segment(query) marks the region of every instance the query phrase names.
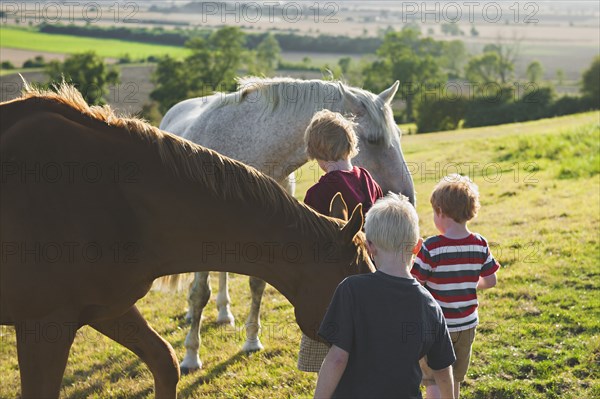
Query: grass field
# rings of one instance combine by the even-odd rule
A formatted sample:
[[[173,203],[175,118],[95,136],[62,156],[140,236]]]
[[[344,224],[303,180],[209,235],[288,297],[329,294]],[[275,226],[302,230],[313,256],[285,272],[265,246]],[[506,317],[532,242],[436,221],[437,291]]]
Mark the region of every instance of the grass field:
[[[109,39],[102,39],[53,34],[42,33],[31,30],[5,27],[0,27],[1,45],[2,47],[23,49],[57,53],[65,53],[70,54],[93,50],[102,57],[117,58],[121,57],[127,54],[134,59],[144,59],[149,56],[170,55],[174,57],[180,57],[184,56],[188,53],[187,49],[180,47],[140,43]]]
[[[480,293],[480,325],[474,347],[473,359],[461,397],[484,399],[545,398],[590,399],[600,397],[600,112],[583,114],[527,123],[403,137],[403,146],[416,186],[422,236],[435,234],[428,197],[433,185],[443,174],[456,172],[469,173],[480,188],[482,209],[470,227],[490,240],[495,255],[502,265],[497,288]],[[204,318],[201,355],[205,368],[196,374],[184,376],[179,385],[180,398],[288,398],[311,397],[315,382],[315,375],[298,372],[295,368],[300,334],[295,324],[291,305],[271,287],[267,288],[263,301],[262,331],[261,338],[266,350],[248,356],[239,352],[245,338],[243,323],[248,311],[249,293],[247,278],[234,275],[231,284],[233,312],[238,317],[236,327],[217,327],[214,300],[208,307]],[[152,376],[146,367],[132,354],[86,327],[79,332],[72,350],[63,383],[62,398],[152,398]],[[184,353],[186,293],[165,293],[152,291],[139,302],[139,307],[152,326],[173,345],[180,360]],[[19,394],[19,380],[14,331],[9,327],[2,327],[0,345],[0,398],[13,398]],[[314,182],[314,167],[307,165],[301,170],[298,197]]]

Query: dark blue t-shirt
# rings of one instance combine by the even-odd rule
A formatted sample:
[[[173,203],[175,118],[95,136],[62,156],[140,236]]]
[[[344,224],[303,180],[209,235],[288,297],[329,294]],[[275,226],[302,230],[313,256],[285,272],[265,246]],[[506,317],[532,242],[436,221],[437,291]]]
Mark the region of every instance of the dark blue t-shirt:
[[[348,363],[334,394],[333,398],[421,398],[419,387],[422,375],[418,360],[427,354],[429,367],[437,371],[453,364],[456,358],[441,309],[429,292],[414,279],[394,277],[379,271],[374,273],[348,277],[338,286],[319,331],[321,337],[349,353]]]

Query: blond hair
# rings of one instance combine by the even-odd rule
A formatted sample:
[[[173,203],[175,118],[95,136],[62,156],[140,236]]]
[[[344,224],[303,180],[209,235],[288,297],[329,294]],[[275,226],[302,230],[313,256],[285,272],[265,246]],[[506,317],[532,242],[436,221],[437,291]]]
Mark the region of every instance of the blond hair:
[[[324,109],[315,114],[305,132],[306,151],[309,159],[314,159],[326,161],[333,161],[344,160],[352,158],[358,153],[358,141],[355,129],[355,123],[347,119],[339,113]]]
[[[463,223],[475,218],[480,207],[478,186],[468,177],[457,174],[453,174],[443,178],[435,187],[431,195],[430,201],[434,211],[452,219],[458,223]]]
[[[406,196],[391,193],[375,202],[366,215],[365,226],[366,238],[378,248],[385,251],[394,253],[404,265],[408,265],[411,260],[413,253],[413,249],[417,243],[420,237],[418,216],[416,210],[410,203]]]

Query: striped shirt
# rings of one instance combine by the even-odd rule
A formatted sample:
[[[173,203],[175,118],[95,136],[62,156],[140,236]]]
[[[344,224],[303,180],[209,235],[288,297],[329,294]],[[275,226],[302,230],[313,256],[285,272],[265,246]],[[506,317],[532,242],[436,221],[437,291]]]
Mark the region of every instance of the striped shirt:
[[[442,309],[450,332],[465,330],[475,327],[478,323],[477,309],[478,305],[476,289],[479,277],[486,277],[495,273],[501,267],[492,255],[487,242],[482,236],[474,233],[463,239],[450,239],[442,235],[430,237],[423,243],[422,247],[415,260],[411,273],[425,285]]]

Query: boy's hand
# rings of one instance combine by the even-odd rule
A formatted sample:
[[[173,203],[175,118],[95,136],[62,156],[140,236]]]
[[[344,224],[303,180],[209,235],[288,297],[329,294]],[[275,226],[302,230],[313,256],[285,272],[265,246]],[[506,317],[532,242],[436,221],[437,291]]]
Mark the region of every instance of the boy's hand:
[[[441,399],[455,399],[454,392],[454,388],[453,371],[452,366],[450,366],[440,370],[433,370],[433,374],[435,382],[439,389]]]
[[[314,396],[315,399],[326,399],[331,398],[345,370],[348,361],[349,353],[342,349],[334,345],[332,345],[321,367]]]
[[[479,279],[476,288],[479,290],[488,289],[493,287],[496,285],[497,281],[496,273],[492,274],[492,275],[484,277],[479,277]]]

